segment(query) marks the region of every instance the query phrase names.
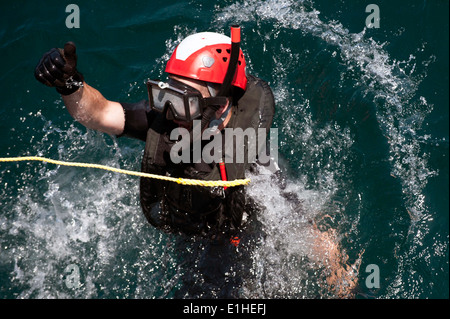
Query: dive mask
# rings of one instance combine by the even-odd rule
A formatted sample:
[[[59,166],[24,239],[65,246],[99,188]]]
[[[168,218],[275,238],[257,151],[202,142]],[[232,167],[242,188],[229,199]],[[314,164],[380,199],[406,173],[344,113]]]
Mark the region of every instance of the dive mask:
[[[205,101],[201,93],[197,90],[180,82],[171,79],[167,82],[148,80],[147,84],[150,106],[152,109],[161,113],[167,111],[167,116],[169,120],[177,120],[189,122],[200,117],[205,107]]]

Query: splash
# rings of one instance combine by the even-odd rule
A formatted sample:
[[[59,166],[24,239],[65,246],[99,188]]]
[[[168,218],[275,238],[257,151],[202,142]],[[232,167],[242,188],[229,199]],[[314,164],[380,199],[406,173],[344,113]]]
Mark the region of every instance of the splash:
[[[339,238],[334,230],[320,230],[315,222],[325,208],[333,195],[333,190],[325,190],[319,191],[308,189],[301,183],[289,180],[283,187],[273,182],[272,177],[263,173],[252,177],[252,184],[249,188],[249,194],[261,207],[261,212],[258,217],[263,235],[252,255],[252,274],[244,284],[243,296],[249,298],[348,298],[353,296],[353,291],[357,284],[360,259],[350,262],[346,253],[339,244]]]
[[[9,210],[0,219],[2,238],[1,263],[4,268],[12,270],[8,273],[8,296],[16,298],[114,298],[118,296],[129,298],[148,296],[163,296],[168,293],[166,286],[177,271],[172,249],[169,244],[171,239],[149,227],[141,212],[138,198],[139,190],[136,178],[125,177],[118,174],[104,173],[44,165],[27,165],[17,180],[24,184],[19,190],[20,194],[17,198],[5,199],[3,203]],[[67,129],[58,128],[42,116],[43,126],[42,142],[35,145],[36,153],[59,150],[60,159],[96,158],[102,149],[101,160],[105,165],[139,167],[139,156],[141,149],[133,148],[132,144],[121,149],[114,140],[107,136],[90,131],[83,132],[73,124]],[[69,269],[78,269],[78,285],[68,284],[71,274]],[[159,279],[157,284],[148,285],[156,275]]]
[[[422,244],[424,235],[429,233],[427,221],[431,217],[426,206],[424,191],[429,179],[438,174],[428,166],[429,155],[423,145],[428,143],[429,137],[420,134],[424,121],[433,109],[424,96],[417,96],[418,87],[427,74],[427,68],[436,58],[431,56],[421,63],[425,71],[419,71],[417,57],[412,53],[406,61],[399,61],[390,56],[386,49],[387,43],[379,43],[366,35],[367,30],[363,29],[360,33],[351,33],[339,21],[327,21],[314,6],[313,1],[269,0],[265,1],[243,0],[217,10],[215,21],[219,21],[219,26],[224,27],[231,22],[250,26],[263,42],[263,52],[271,52],[274,58],[273,81],[277,107],[282,110],[280,119],[286,138],[279,147],[290,155],[309,153],[297,169],[301,171],[315,171],[313,183],[304,175],[296,176],[297,182],[320,191],[326,190],[334,194],[347,188],[342,183],[346,170],[343,166],[353,141],[351,134],[346,128],[329,124],[324,128],[317,126],[311,118],[308,99],[294,89],[287,76],[293,71],[295,72],[303,62],[299,60],[300,53],[276,40],[284,34],[295,35],[294,31],[299,31],[299,37],[304,36],[317,38],[333,52],[330,57],[346,67],[336,80],[342,89],[349,83],[344,80],[349,75],[357,89],[375,105],[375,116],[382,133],[386,138],[389,150],[387,159],[390,164],[390,174],[398,180],[401,186],[406,209],[411,219],[409,230],[412,240],[408,245],[415,252]],[[291,215],[288,219],[293,225],[273,224],[279,226],[277,240],[286,240],[303,227],[301,225],[293,226],[298,217]],[[282,250],[272,249],[268,251],[260,251],[265,257],[259,256],[259,260],[281,259],[291,254],[281,254]],[[408,266],[406,261],[411,252],[407,252],[399,260],[399,273],[405,273]],[[275,206],[271,206],[267,211],[269,215],[271,210],[283,215],[286,211]],[[266,23],[273,27],[268,34],[261,34],[261,30]],[[358,220],[357,216],[348,229],[355,231]],[[275,289],[288,289],[289,285],[287,281]],[[300,278],[305,282],[307,273],[299,274],[293,278]],[[333,158],[342,158],[343,161],[326,160],[325,154]],[[306,238],[299,238],[298,242],[305,244],[312,241]],[[299,251],[300,256],[312,255],[310,251]],[[286,275],[299,270],[290,270],[282,273]],[[320,216],[320,210],[309,208],[316,212],[316,216]],[[306,190],[299,188],[295,193],[300,194]],[[417,49],[417,53],[423,51],[423,47]],[[280,229],[289,229],[284,234]],[[298,118],[303,119],[300,124]]]
[[[275,34],[288,30],[298,30],[304,33],[318,38],[337,49],[342,60],[347,66],[347,72],[361,74],[356,85],[366,87],[366,91],[373,93],[378,104],[377,115],[379,123],[389,140],[392,168],[392,175],[401,178],[410,213],[414,220],[421,218],[425,211],[423,191],[426,185],[426,181],[437,173],[428,168],[427,163],[428,156],[421,149],[422,138],[417,133],[420,129],[425,118],[432,111],[432,107],[423,96],[414,101],[414,96],[421,81],[427,74],[415,74],[415,57],[411,54],[408,61],[398,61],[391,58],[384,48],[386,44],[380,44],[371,38],[365,36],[366,28],[359,33],[351,33],[340,23],[336,21],[323,21],[320,17],[320,12],[313,8],[313,4],[308,1],[270,0],[262,2],[250,0],[236,3],[224,8],[217,13],[217,21],[224,24],[230,21],[241,23],[256,21],[274,21]],[[277,76],[277,81],[281,81],[288,70],[295,69],[295,54],[281,45],[280,52],[274,52],[278,61],[284,54],[289,54],[291,59],[288,65],[276,64],[280,69],[274,71]],[[432,56],[426,62],[427,66],[436,59]],[[278,89],[282,88],[286,89],[285,83],[279,83]]]
[[[358,267],[361,261],[343,248],[342,239],[348,236],[336,223],[347,224],[354,236],[358,235],[358,216],[353,220],[346,216],[345,203],[335,202],[340,193],[345,192],[345,165],[354,141],[350,130],[335,123],[318,126],[311,116],[310,101],[289,82],[285,75],[298,67],[300,53],[282,43],[271,48],[270,39],[282,38],[284,32],[292,30],[318,39],[333,49],[332,57],[338,57],[346,69],[345,74],[354,74],[354,85],[373,95],[378,123],[388,142],[391,174],[400,182],[407,207],[414,222],[410,230],[412,238],[405,254],[398,246],[398,272],[387,293],[388,297],[418,295],[424,278],[415,273],[412,284],[408,282],[413,269],[411,263],[423,258],[425,262],[436,255],[448,260],[448,238],[432,238],[437,242],[427,249],[421,248],[428,231],[424,189],[429,179],[437,173],[428,167],[428,155],[423,149],[423,144],[435,142],[419,133],[423,123],[432,108],[424,97],[416,97],[418,85],[425,74],[417,74],[416,57],[412,53],[407,61],[396,61],[387,52],[385,46],[367,37],[366,30],[352,34],[339,22],[325,20],[310,1],[270,0],[244,0],[217,9],[213,27],[223,29],[230,23],[256,24],[255,32],[262,41],[262,53],[273,53],[273,87],[285,138],[280,141],[281,150],[290,157],[305,153],[303,160],[295,168],[295,179],[288,181],[285,188],[275,185],[267,175],[254,176],[248,192],[265,211],[258,218],[264,233],[252,255],[251,276],[245,278],[241,293],[243,297],[289,298],[330,297],[346,296],[358,275]],[[177,286],[183,271],[172,238],[155,231],[147,225],[140,211],[136,180],[104,173],[93,175],[64,168],[30,166],[18,178],[20,196],[11,195],[7,189],[16,185],[4,185],[0,192],[6,212],[0,218],[0,263],[9,286],[7,296],[23,298],[103,298],[170,297],[172,289]],[[82,131],[71,125],[65,130],[42,117],[42,136],[38,132],[33,136],[34,148],[29,152],[38,155],[57,154],[63,160],[89,159],[111,166],[139,168],[138,154],[142,151],[142,145],[129,144],[120,148],[116,141],[90,131]],[[166,52],[155,64],[150,73],[162,76],[164,64],[177,44],[186,36],[196,31],[175,25],[175,37],[166,41]],[[65,284],[67,265],[79,266],[81,288],[74,290]],[[262,34],[259,25],[270,24],[272,28],[268,34]],[[333,227],[319,228],[319,220],[327,220]],[[11,174],[13,168],[1,172],[1,177]],[[136,82],[128,93],[139,90]],[[338,211],[337,215],[327,216],[329,211]],[[313,172],[310,177],[297,171]],[[252,66],[251,51],[248,63]],[[434,62],[431,56],[426,63]]]

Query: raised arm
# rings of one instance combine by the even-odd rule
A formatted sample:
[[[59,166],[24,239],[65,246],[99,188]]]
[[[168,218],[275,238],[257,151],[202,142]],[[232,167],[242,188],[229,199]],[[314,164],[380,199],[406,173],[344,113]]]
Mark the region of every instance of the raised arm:
[[[67,108],[72,117],[86,127],[92,129],[100,131],[108,134],[119,135],[123,132],[125,123],[125,117],[123,109],[120,103],[107,100],[100,92],[86,83],[82,75],[77,71],[76,67],[77,57],[75,43],[69,42],[65,44],[64,49],[53,49],[46,53],[44,55],[35,69],[35,78],[47,86],[54,87],[60,93]]]
[[[120,135],[124,129],[125,120],[124,111],[120,103],[107,100],[99,91],[83,82],[83,86],[78,90],[70,95],[61,95],[68,111],[74,119],[86,127],[92,129],[113,135]]]

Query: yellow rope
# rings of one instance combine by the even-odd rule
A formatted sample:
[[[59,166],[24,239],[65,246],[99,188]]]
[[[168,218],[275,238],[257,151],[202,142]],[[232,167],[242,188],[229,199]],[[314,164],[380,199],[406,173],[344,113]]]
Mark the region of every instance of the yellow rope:
[[[189,179],[180,178],[176,178],[172,177],[133,171],[115,168],[103,165],[95,164],[71,162],[67,162],[50,159],[42,157],[32,156],[27,156],[21,157],[0,158],[0,162],[8,162],[31,161],[38,161],[45,162],[57,165],[76,167],[93,168],[105,170],[123,174],[136,176],[168,181],[173,182],[184,185],[190,185],[210,187],[230,187],[242,185],[246,185],[251,181],[248,179],[240,179],[232,181],[213,181]]]

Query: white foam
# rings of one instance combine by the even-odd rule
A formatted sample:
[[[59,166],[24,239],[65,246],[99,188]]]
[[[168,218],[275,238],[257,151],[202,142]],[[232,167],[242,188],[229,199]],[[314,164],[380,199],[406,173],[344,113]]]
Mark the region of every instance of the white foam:
[[[173,277],[161,275],[177,267],[171,248],[166,246],[167,237],[148,226],[141,213],[137,197],[138,181],[105,173],[87,172],[44,165],[35,177],[29,169],[19,177],[22,184],[19,201],[8,199],[11,220],[0,215],[0,230],[15,239],[15,247],[2,248],[0,259],[13,261],[12,282],[22,289],[19,297],[95,297],[103,292],[132,297],[153,296],[158,294],[158,283],[167,286],[176,281]],[[284,74],[295,67],[298,62],[298,52],[282,45],[273,54],[277,56],[273,87],[277,104],[282,110],[286,141],[281,141],[280,147],[296,152],[307,149],[311,162],[306,159],[298,165],[310,165],[317,168],[313,185],[302,174],[296,181],[289,181],[285,191],[297,194],[302,202],[302,211],[284,197],[280,188],[272,184],[268,175],[254,176],[248,192],[267,209],[260,219],[268,236],[261,242],[263,249],[254,250],[252,270],[255,280],[247,280],[243,293],[247,297],[312,297],[330,294],[323,291],[325,272],[315,264],[326,258],[314,249],[317,233],[312,230],[310,222],[328,210],[334,194],[345,186],[337,184],[344,172],[339,161],[313,163],[325,160],[323,154],[331,154],[336,158],[345,157],[353,142],[348,129],[331,124],[317,130],[309,112],[309,101],[293,89],[291,84],[286,82]],[[412,218],[421,221],[426,217],[423,191],[428,179],[435,174],[427,165],[427,154],[422,154],[420,144],[426,137],[418,136],[418,129],[432,108],[423,97],[412,101],[419,83],[415,71],[415,58],[412,54],[407,61],[397,61],[386,52],[384,45],[366,37],[365,31],[351,34],[340,22],[322,20],[317,10],[303,6],[304,1],[276,0],[245,0],[218,10],[215,21],[224,25],[229,22],[274,21],[273,37],[285,30],[297,30],[316,37],[333,46],[349,70],[356,70],[361,74],[357,84],[367,87],[381,102],[377,111],[378,122],[389,141],[392,174],[399,178]],[[85,132],[72,125],[67,130],[56,127],[39,113],[43,120],[43,136],[31,151],[39,155],[59,154],[60,159],[96,159],[100,149],[104,164],[122,166],[124,160],[138,169],[138,160],[133,160],[109,138],[89,131]],[[81,268],[83,285],[79,291],[70,291],[63,285],[63,270],[70,263],[76,263]],[[167,51],[156,64],[161,76],[164,65],[176,45],[187,35],[196,32],[175,26],[176,40],[166,40]],[[136,291],[119,291],[114,280],[131,280],[126,276],[135,271]],[[411,254],[420,246],[427,229],[423,227],[415,233]],[[133,265],[124,262],[127,252],[136,248],[139,252]],[[408,253],[400,264],[401,272],[406,273]],[[433,247],[437,254],[448,249],[448,244]],[[392,287],[393,292],[404,279],[399,275]],[[303,118],[301,123],[289,115],[296,114]],[[338,237],[330,243],[339,244]],[[142,149],[133,149],[133,153],[139,153]],[[247,59],[251,66],[251,53]]]
[[[339,56],[348,72],[358,76],[355,85],[374,96],[373,100],[376,105],[376,116],[380,127],[389,144],[389,160],[391,164],[391,175],[397,178],[401,185],[406,207],[411,217],[410,233],[414,234],[411,247],[420,247],[424,235],[429,232],[426,224],[419,221],[429,218],[425,201],[424,191],[429,179],[438,173],[429,168],[428,161],[429,154],[423,151],[421,144],[427,136],[420,136],[419,132],[426,117],[434,107],[428,104],[425,97],[416,95],[421,80],[425,77],[427,66],[436,59],[432,56],[423,63],[425,71],[418,71],[416,67],[416,58],[412,52],[406,61],[399,61],[385,50],[386,43],[378,43],[374,39],[367,37],[365,29],[358,33],[352,33],[337,21],[326,21],[314,7],[313,1],[273,0],[243,0],[230,5],[217,11],[216,20],[223,27],[230,23],[244,24],[256,24],[252,30],[260,35],[265,53],[271,41],[286,31],[297,30],[303,34],[321,39],[327,45],[336,48],[331,57]],[[309,101],[300,94],[300,100],[293,100],[293,85],[287,81],[285,74],[296,69],[296,64],[303,62],[298,60],[298,53],[280,43],[277,47],[271,47],[275,65],[271,84],[274,89],[277,107],[282,109],[283,133],[287,135],[288,142],[281,140],[280,147],[296,153],[305,150],[311,154],[310,166],[314,167],[313,159],[318,159],[325,151],[331,149],[331,153],[338,158],[345,155],[352,142],[352,138],[344,128],[328,126],[319,131],[315,128],[308,111]],[[319,193],[321,189],[327,189],[332,192],[344,185],[336,185],[335,181],[343,179],[336,175],[345,171],[337,161],[331,161],[329,169],[324,169],[316,174],[317,179],[323,176],[324,182],[315,184]],[[275,249],[267,251],[262,250],[258,252],[268,255],[257,259],[269,261],[283,256]],[[272,209],[283,217],[287,208],[278,202],[276,206],[270,206],[269,213]],[[261,34],[259,26],[270,22],[273,28],[268,35]],[[281,235],[277,240],[289,240],[292,234],[297,235],[292,226],[291,231]],[[273,290],[289,287],[282,284],[273,288]],[[300,175],[298,183],[308,184]],[[342,137],[342,144],[334,144]],[[324,161],[317,166],[325,168]],[[331,142],[328,149],[323,143]],[[294,240],[289,247],[296,247]],[[303,165],[309,165],[307,158]],[[305,251],[298,251],[302,254],[309,254]],[[304,119],[301,123],[296,118]],[[299,242],[305,242],[303,237]]]
[[[325,21],[320,18],[320,12],[312,7],[312,3],[308,2],[308,9],[303,1],[299,2],[290,0],[246,0],[232,4],[217,12],[216,20],[225,25],[229,21],[236,23],[243,23],[255,21],[275,21],[273,32],[278,34],[284,30],[298,30],[321,39],[328,44],[336,46],[341,58],[346,64],[349,71],[356,70],[361,74],[359,83],[375,94],[374,100],[383,100],[377,111],[378,120],[382,129],[388,137],[390,149],[393,175],[400,178],[409,209],[415,219],[419,219],[426,209],[423,199],[423,191],[429,178],[437,173],[428,168],[427,161],[427,154],[422,153],[420,149],[420,137],[416,134],[426,116],[431,112],[432,106],[427,103],[424,97],[413,98],[424,75],[415,73],[415,57],[411,53],[407,61],[399,61],[391,57],[384,49],[385,43],[380,44],[371,38],[367,38],[365,28],[359,33],[351,33],[338,21]],[[279,52],[273,52],[279,62],[282,54],[288,54],[291,60],[290,65],[286,66],[281,63],[277,64],[278,69],[274,70],[275,74],[285,74],[298,62],[295,58],[295,52],[287,51],[281,44]],[[277,89],[287,90],[286,83],[274,83],[279,85]],[[430,57],[428,64],[434,62],[434,57]],[[278,76],[276,80],[281,81],[284,76]]]

